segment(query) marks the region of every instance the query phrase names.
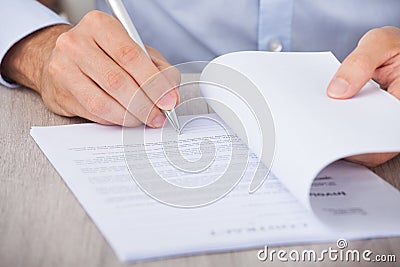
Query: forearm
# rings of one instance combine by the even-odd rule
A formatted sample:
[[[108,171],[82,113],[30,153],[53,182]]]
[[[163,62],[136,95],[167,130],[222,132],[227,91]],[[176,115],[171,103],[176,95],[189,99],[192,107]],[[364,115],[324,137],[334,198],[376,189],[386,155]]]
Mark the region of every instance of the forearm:
[[[37,31],[26,37],[13,46],[7,53],[2,62],[2,75],[9,80],[33,89],[40,92],[40,82],[43,75],[44,68],[44,64],[49,58],[56,43],[56,41],[59,35],[69,30],[71,26],[65,25],[55,25]]]
[[[0,70],[2,75],[4,72],[4,65],[3,65],[5,56],[9,51],[14,46],[23,39],[33,33],[50,26],[64,24],[68,24],[66,20],[60,17],[49,9],[41,4],[39,1],[31,0],[33,1],[21,0],[5,0],[4,3],[0,9],[0,24],[4,26],[0,28]],[[0,84],[15,88],[16,84],[7,83],[4,79],[6,77],[0,76]]]

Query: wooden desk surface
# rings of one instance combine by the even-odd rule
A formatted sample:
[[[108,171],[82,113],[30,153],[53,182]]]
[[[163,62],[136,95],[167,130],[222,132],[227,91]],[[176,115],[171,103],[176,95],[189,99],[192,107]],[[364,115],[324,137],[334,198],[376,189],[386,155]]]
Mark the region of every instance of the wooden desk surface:
[[[0,86],[0,163],[0,266],[41,266],[75,266],[127,266],[118,261],[111,248],[60,177],[29,135],[31,126],[40,126],[59,125],[84,122],[83,119],[61,117],[53,114],[46,109],[37,94],[27,89],[9,89]],[[134,265],[147,267],[166,266],[266,266],[267,262],[259,262],[256,253],[258,249],[218,254],[193,256],[139,263]],[[362,250],[369,249],[376,254],[396,254],[398,267],[400,263],[400,238],[384,238],[349,242],[349,248]],[[398,189],[400,189],[400,156],[373,170]],[[284,247],[286,250],[297,249],[313,249],[320,251],[330,246],[336,248],[334,243]],[[207,112],[207,107],[195,106],[193,112]],[[341,266],[345,264],[341,262],[323,262],[328,266]],[[272,266],[289,266],[291,263],[273,262]],[[383,266],[395,266],[395,263],[387,263]],[[356,265],[365,266],[370,264],[362,262]],[[189,93],[182,98],[192,97]],[[199,94],[194,90],[194,95]]]

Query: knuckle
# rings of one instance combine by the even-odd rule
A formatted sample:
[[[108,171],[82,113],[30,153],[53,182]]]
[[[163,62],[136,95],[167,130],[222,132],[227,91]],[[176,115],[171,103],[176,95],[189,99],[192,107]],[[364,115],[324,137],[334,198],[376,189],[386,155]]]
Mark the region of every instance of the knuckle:
[[[384,44],[388,44],[395,43],[396,41],[396,33],[395,35],[397,29],[395,27],[387,26],[385,27],[379,28],[375,28],[370,30],[360,39],[359,44],[359,45],[367,42],[378,42]]]
[[[364,35],[367,36],[370,38],[378,38],[386,31],[382,28],[374,28],[370,30]]]
[[[83,24],[97,27],[106,21],[110,17],[107,14],[97,10],[95,10],[88,12],[82,19],[81,21]]]
[[[392,37],[390,33],[391,32],[386,29],[382,28],[376,28],[378,29],[373,29],[370,31],[370,35],[374,37],[376,40],[380,40],[382,42],[386,43],[386,42],[391,40]]]
[[[106,89],[113,91],[117,91],[121,89],[123,86],[125,82],[125,78],[122,72],[120,71],[114,70],[110,70],[105,73],[105,86],[107,87]]]
[[[355,69],[361,72],[366,75],[369,75],[374,71],[373,66],[372,67],[370,61],[369,57],[363,54],[361,54],[354,57],[352,57],[347,60],[347,64],[349,64],[353,70],[354,69]]]
[[[72,37],[71,36],[68,32],[65,32],[60,35],[59,36],[56,41],[55,48],[58,49],[63,50],[64,47],[69,47],[72,41]]]
[[[367,36],[368,35],[376,36],[381,34],[383,29],[381,28],[374,28],[372,29],[367,32]]]
[[[152,107],[150,107],[143,103],[136,103],[135,107],[133,108],[135,109],[133,113],[134,113],[135,117],[136,116],[144,122],[150,119],[151,111],[152,111]]]
[[[57,38],[55,46],[55,52],[63,54],[65,53],[69,53],[72,51],[76,50],[77,43],[77,39],[76,38],[72,32],[67,32],[63,33]]]
[[[117,56],[123,65],[125,65],[140,58],[142,53],[143,53],[140,49],[140,47],[136,45],[130,45],[128,46],[122,46],[118,48],[117,52]]]
[[[107,104],[104,100],[97,97],[94,97],[90,98],[87,104],[87,109],[90,113],[100,117],[102,117],[103,114],[107,114],[109,112],[108,109]]]
[[[181,81],[181,74],[179,70],[174,66],[172,66],[170,67],[164,71],[166,76],[168,79],[175,87],[179,85]]]

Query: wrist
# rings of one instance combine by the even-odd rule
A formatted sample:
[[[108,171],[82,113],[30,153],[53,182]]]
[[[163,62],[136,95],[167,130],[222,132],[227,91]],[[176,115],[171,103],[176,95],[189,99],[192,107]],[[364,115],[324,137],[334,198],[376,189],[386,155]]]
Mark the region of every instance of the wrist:
[[[6,79],[17,83],[27,87],[31,88],[40,93],[40,84],[44,73],[44,67],[49,59],[54,48],[58,37],[63,33],[69,30],[71,26],[65,25],[54,25],[37,31],[24,38],[18,42],[8,51],[3,60],[1,70],[3,75]]]

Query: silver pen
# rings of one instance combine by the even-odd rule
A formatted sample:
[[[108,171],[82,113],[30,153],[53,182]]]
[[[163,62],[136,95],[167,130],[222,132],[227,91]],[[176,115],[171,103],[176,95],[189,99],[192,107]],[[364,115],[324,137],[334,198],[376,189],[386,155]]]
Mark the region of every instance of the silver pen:
[[[150,59],[150,57],[141,39],[139,34],[130,17],[122,1],[120,0],[106,0],[114,15],[121,23],[130,36],[143,50]],[[180,132],[180,126],[178,118],[174,109],[170,110],[163,110],[164,113],[167,119],[179,134]]]

